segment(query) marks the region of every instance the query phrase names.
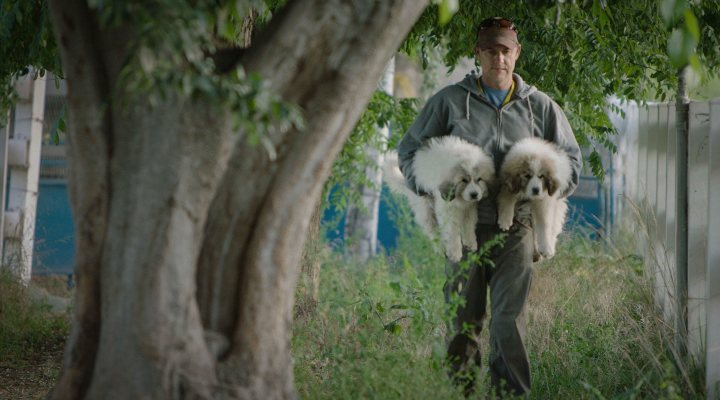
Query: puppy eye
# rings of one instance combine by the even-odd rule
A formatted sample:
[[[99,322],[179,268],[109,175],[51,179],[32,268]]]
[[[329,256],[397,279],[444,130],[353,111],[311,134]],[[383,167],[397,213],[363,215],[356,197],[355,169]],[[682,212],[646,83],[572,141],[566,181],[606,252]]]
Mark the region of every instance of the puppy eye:
[[[544,175],[539,175],[539,178],[542,179],[544,178]]]
[[[469,179],[467,178],[462,178],[461,182],[462,181],[464,183],[469,183]]]
[[[526,173],[525,178],[530,179],[532,178],[532,175],[528,174],[527,175]]]
[[[481,178],[477,178],[476,181],[476,182],[480,183],[478,182],[482,182],[483,179]]]

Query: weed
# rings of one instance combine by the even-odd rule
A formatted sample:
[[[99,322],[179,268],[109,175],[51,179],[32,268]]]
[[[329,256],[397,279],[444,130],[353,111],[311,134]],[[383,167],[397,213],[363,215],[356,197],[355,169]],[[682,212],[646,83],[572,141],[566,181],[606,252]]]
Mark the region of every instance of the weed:
[[[49,346],[53,346],[64,341],[69,329],[69,320],[67,315],[61,314],[52,314],[50,305],[32,300],[28,288],[18,283],[16,277],[5,271],[0,269],[0,360],[9,364],[22,361],[30,353],[41,352]]]
[[[58,314],[51,311],[52,306],[44,302],[39,302],[31,291],[47,293],[42,289],[35,287],[35,282],[31,280],[30,287],[24,286],[18,282],[17,277],[0,268],[0,399],[44,398],[59,376],[63,345],[69,331],[69,315],[65,313]],[[50,284],[46,279],[43,285]]]

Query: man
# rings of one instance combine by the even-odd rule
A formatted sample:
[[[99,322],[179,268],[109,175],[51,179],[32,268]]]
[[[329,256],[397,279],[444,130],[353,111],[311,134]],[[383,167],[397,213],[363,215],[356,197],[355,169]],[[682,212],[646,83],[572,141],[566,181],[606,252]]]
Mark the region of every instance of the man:
[[[429,100],[400,143],[398,149],[401,169],[409,186],[417,192],[411,167],[415,152],[431,137],[445,135],[459,136],[481,147],[493,156],[497,170],[511,145],[521,139],[531,136],[541,137],[556,144],[568,153],[573,169],[572,179],[564,196],[570,195],[577,185],[581,161],[580,150],[564,113],[556,103],[514,73],[515,64],[521,52],[517,29],[509,19],[494,17],[482,21],[477,31],[475,53],[482,69],[482,76],[470,74],[462,81],[441,90]],[[487,290],[489,286],[491,311],[489,368],[493,385],[497,391],[509,391],[516,395],[529,393],[531,385],[529,363],[523,342],[526,323],[525,307],[532,275],[534,244],[531,220],[526,207],[521,204],[515,214],[515,220],[503,245],[495,248],[491,253],[494,266],[472,264],[466,273],[459,273],[460,264],[449,263],[445,294],[448,301],[452,292],[457,292],[464,301],[454,317],[454,331],[449,335],[448,356],[454,378],[465,386],[466,391],[472,391],[474,377],[466,375],[472,362],[480,366],[481,358],[478,339],[486,311]],[[499,234],[494,193],[478,204],[478,248]]]

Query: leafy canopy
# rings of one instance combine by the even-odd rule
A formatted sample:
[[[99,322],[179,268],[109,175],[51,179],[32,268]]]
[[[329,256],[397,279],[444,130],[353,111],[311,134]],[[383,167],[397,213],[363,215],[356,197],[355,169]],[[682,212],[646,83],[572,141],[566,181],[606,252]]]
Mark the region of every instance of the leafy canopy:
[[[258,17],[252,19],[251,26],[263,26],[272,17],[273,11],[285,4],[283,0],[204,0],[189,2],[162,0],[150,2],[88,0],[88,6],[102,29],[123,25],[131,32],[126,54],[119,53],[124,59],[124,66],[113,90],[118,95],[112,96],[113,101],[147,100],[151,105],[164,101],[171,96],[183,96],[189,98],[202,98],[228,110],[234,118],[237,127],[252,142],[264,142],[271,157],[274,151],[263,138],[269,130],[287,130],[291,125],[302,126],[300,112],[266,90],[266,85],[258,76],[246,74],[241,65],[228,72],[221,73],[216,70],[213,55],[222,49],[241,46],[245,32],[247,17],[252,13]],[[47,0],[0,0],[2,15],[0,30],[0,46],[3,56],[0,60],[0,115],[4,115],[13,102],[12,81],[28,72],[30,66],[39,74],[49,71],[62,78],[62,68],[49,17]]]
[[[519,28],[523,52],[516,69],[525,79],[550,95],[564,108],[581,144],[595,148],[589,159],[595,175],[603,176],[599,153],[603,146],[614,150],[610,135],[615,132],[605,113],[607,96],[641,100],[651,98],[665,100],[676,90],[678,68],[690,64],[704,80],[717,76],[720,60],[720,0],[689,1],[685,0],[577,0],[560,1],[524,0],[516,1],[434,0],[407,37],[403,50],[412,54],[417,48],[422,56],[428,54],[427,49],[446,48],[444,63],[452,68],[461,57],[472,56],[476,24],[485,17],[499,15],[512,18]],[[119,86],[129,93],[147,97],[152,102],[162,101],[170,94],[204,97],[230,109],[238,126],[253,141],[262,143],[264,133],[271,129],[287,129],[291,124],[302,125],[299,111],[268,93],[262,81],[238,68],[228,73],[217,74],[210,54],[223,47],[241,45],[246,19],[253,9],[257,16],[251,23],[261,29],[284,4],[285,0],[203,0],[191,2],[160,0],[151,3],[90,0],[89,4],[102,26],[130,24],[135,32]],[[32,67],[39,73],[49,70],[62,77],[59,55],[52,32],[46,0],[0,0],[0,112],[1,119],[13,101],[11,82]],[[340,160],[347,163],[335,170],[356,171],[362,168],[348,168],[348,159],[362,161],[362,157],[347,157],[372,140],[365,121],[382,119],[376,115],[363,117]],[[368,109],[370,114],[383,107],[375,95]],[[405,113],[398,102],[393,113]]]
[[[12,85],[12,80],[30,72],[29,66],[38,66],[41,73],[45,70],[60,72],[60,60],[49,19],[47,3],[41,0],[30,0],[20,1],[0,0],[0,126],[4,125],[8,109],[15,103],[15,95]]]
[[[486,17],[503,16],[512,19],[518,27],[523,51],[515,69],[526,80],[548,94],[563,107],[581,145],[594,148],[589,160],[595,175],[602,178],[604,174],[599,155],[603,147],[614,150],[611,135],[616,133],[605,113],[609,96],[638,100],[655,99],[666,100],[676,91],[678,69],[691,64],[704,80],[717,75],[720,64],[720,48],[718,36],[720,29],[720,0],[706,0],[689,3],[685,0],[576,0],[558,1],[524,0],[511,2],[496,0],[487,1],[461,0],[456,15],[444,26],[436,24],[431,6],[415,26],[405,44],[406,50],[418,45],[424,48],[443,46],[448,49],[443,62],[452,68],[461,57],[472,57],[477,23]]]

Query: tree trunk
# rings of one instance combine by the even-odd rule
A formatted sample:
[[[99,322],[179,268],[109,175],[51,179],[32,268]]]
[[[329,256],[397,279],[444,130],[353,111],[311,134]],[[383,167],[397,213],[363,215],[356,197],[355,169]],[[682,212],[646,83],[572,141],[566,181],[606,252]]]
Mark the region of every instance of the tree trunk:
[[[298,297],[295,308],[296,310],[295,315],[303,317],[313,314],[316,309],[319,299],[321,256],[324,242],[321,236],[321,219],[322,211],[321,204],[317,204],[310,220],[307,238],[303,251],[300,263],[300,281],[298,285]]]
[[[346,213],[344,236],[346,251],[355,256],[362,261],[366,261],[377,253],[377,240],[380,199],[382,184],[382,176],[381,167],[385,154],[372,146],[366,146],[366,152],[371,164],[365,168],[365,174],[371,185],[358,184],[356,189],[360,192],[361,205],[350,204]],[[393,83],[395,67],[394,58],[392,58],[385,69],[378,88],[391,96],[393,93]],[[377,126],[377,134],[386,140],[389,136],[389,126]]]
[[[72,331],[67,341],[62,373],[50,397],[56,399],[76,399],[83,398],[92,379],[100,331],[101,316],[100,305],[100,270],[102,249],[108,224],[108,215],[110,192],[110,160],[112,129],[109,111],[101,106],[110,94],[110,81],[117,72],[118,65],[110,66],[100,57],[99,44],[107,40],[107,36],[101,37],[96,27],[91,21],[94,17],[86,5],[71,1],[54,1],[49,4],[58,42],[61,46],[62,63],[65,67],[65,77],[70,84],[68,90],[68,130],[67,135],[68,189],[75,229],[75,265],[76,287]],[[84,39],[95,37],[95,41]]]
[[[67,343],[63,372],[50,398],[295,398],[289,340],[298,263],[310,219],[333,160],[369,98],[382,69],[426,4],[409,0],[386,1],[310,0],[291,1],[249,48],[241,61],[246,70],[262,74],[273,92],[305,111],[305,131],[270,132],[267,137],[276,150],[276,157],[248,144],[231,130],[229,110],[219,110],[208,101],[169,95],[156,107],[115,87],[134,32],[132,26],[100,27],[97,16],[83,1],[53,0],[50,7],[68,84],[70,183],[71,200],[77,232],[77,294],[73,331]]]

